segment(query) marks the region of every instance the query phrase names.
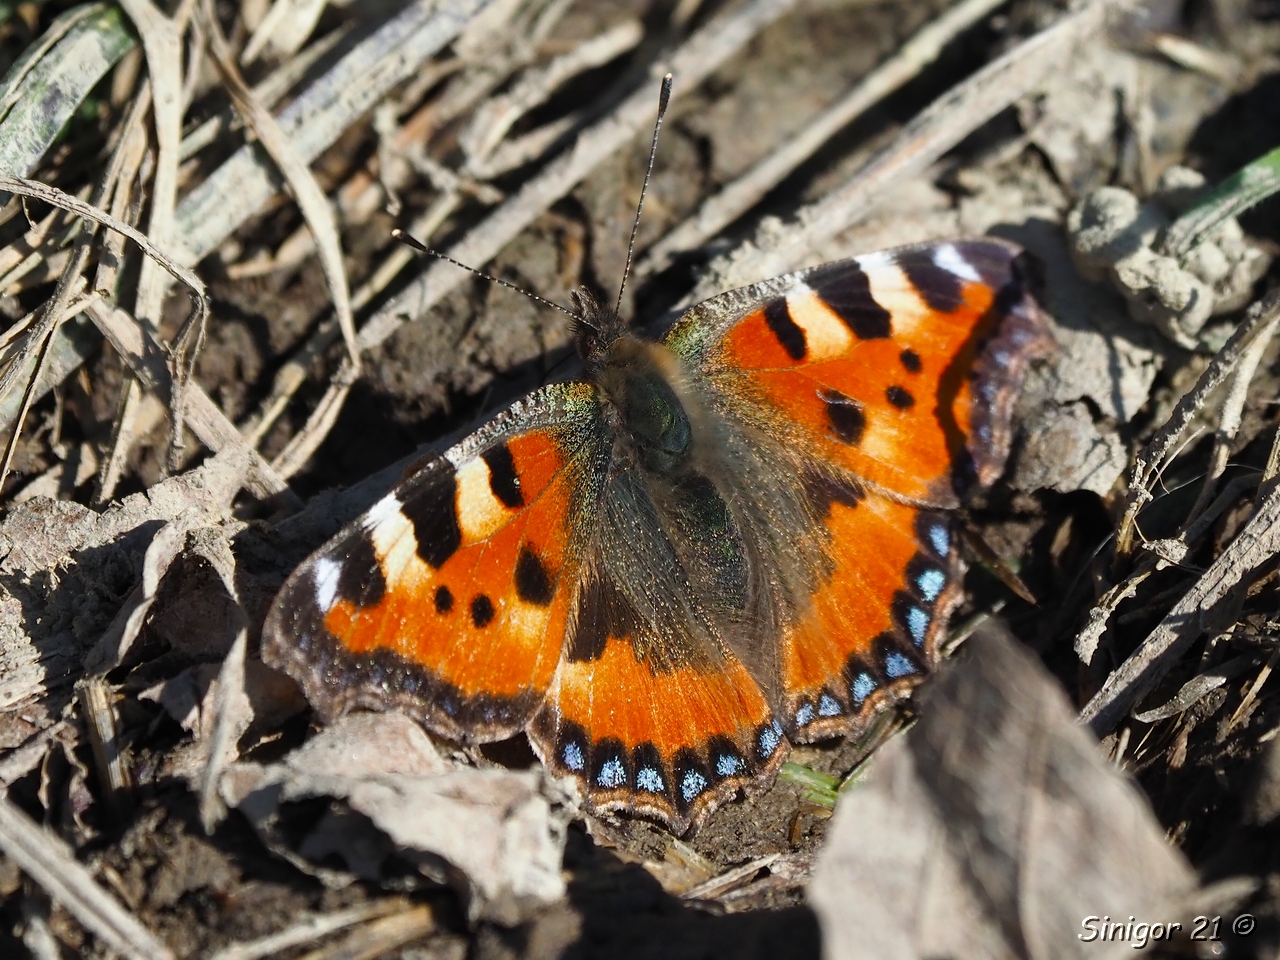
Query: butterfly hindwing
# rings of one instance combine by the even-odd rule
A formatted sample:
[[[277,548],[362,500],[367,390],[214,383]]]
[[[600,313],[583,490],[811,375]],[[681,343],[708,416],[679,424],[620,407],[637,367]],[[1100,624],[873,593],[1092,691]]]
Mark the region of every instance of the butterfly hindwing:
[[[518,733],[539,708],[559,660],[579,565],[581,512],[589,509],[602,436],[597,399],[589,383],[570,383],[544,388],[439,457],[429,460],[293,573],[283,588],[264,626],[264,658],[299,679],[315,709],[328,718],[358,706],[376,709],[398,708],[423,720],[433,731],[460,741],[491,741]]]

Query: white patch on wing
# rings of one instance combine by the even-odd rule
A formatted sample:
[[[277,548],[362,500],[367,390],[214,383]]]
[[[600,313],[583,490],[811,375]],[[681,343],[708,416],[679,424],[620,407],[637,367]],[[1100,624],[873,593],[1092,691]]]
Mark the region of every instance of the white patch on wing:
[[[851,346],[853,337],[847,325],[809,287],[802,285],[787,294],[787,307],[790,318],[804,333],[807,353],[806,360],[814,362],[837,358],[845,355]]]
[[[320,557],[314,562],[313,573],[315,585],[315,600],[321,613],[326,614],[330,611],[335,601],[342,568],[338,562],[328,557]]]
[[[373,505],[361,518],[361,524],[367,532],[373,530],[389,517],[399,512],[402,504],[393,494],[387,494]]]
[[[375,555],[381,564],[385,580],[390,585],[401,580],[407,565],[415,563],[425,570],[427,565],[417,556],[417,543],[410,520],[398,509],[383,516],[376,525],[369,528],[368,535],[373,545]]]
[[[464,463],[457,468],[457,494],[456,503],[457,517],[464,544],[470,544],[486,539],[507,523],[510,517],[510,510],[492,493],[490,469],[483,458],[477,457]]]
[[[911,281],[889,253],[877,252],[855,258],[867,275],[870,292],[877,303],[891,314],[891,334],[896,338],[913,335],[934,313],[924,301]]]
[[[950,243],[944,243],[935,248],[933,258],[935,265],[961,278],[975,283],[982,282],[982,277],[970,262],[966,260],[955,245]]]

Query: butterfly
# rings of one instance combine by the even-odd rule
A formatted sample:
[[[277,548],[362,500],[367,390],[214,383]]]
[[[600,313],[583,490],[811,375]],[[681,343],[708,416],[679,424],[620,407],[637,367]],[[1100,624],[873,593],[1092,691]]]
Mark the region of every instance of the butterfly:
[[[263,658],[295,678],[323,719],[358,708],[403,711],[450,741],[481,744],[524,733],[552,774],[577,779],[588,810],[648,816],[680,834],[696,827],[725,800],[770,786],[791,744],[851,734],[910,692],[936,662],[947,617],[962,597],[953,512],[965,496],[999,478],[1010,450],[1012,405],[1030,364],[1049,344],[1020,248],[997,239],[966,239],[909,246],[818,266],[722,294],[691,308],[660,338],[641,337],[584,290],[574,295],[576,343],[586,376],[534,391],[450,449],[418,465],[368,511],[305,561],[285,582],[263,628]]]

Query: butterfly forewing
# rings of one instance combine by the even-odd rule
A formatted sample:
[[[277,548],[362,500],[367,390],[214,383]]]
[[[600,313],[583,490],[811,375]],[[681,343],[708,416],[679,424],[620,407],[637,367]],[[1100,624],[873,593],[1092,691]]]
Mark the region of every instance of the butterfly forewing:
[[[294,572],[280,593],[264,627],[264,657],[299,679],[316,710],[329,718],[357,706],[380,709],[394,706],[425,721],[434,731],[458,740],[485,741],[512,735],[522,729],[540,706],[559,659],[581,559],[581,533],[598,477],[601,431],[598,401],[590,384],[574,383],[544,388],[447,453],[421,467]]]

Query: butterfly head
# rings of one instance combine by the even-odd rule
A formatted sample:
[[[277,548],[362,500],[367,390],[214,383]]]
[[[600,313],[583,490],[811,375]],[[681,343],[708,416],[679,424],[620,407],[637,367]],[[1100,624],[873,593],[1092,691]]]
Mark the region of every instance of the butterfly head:
[[[570,292],[575,341],[578,353],[590,377],[596,380],[608,362],[611,349],[615,343],[627,334],[627,327],[617,312],[602,305],[587,287],[581,287]]]

